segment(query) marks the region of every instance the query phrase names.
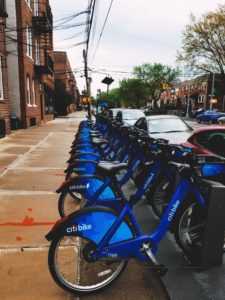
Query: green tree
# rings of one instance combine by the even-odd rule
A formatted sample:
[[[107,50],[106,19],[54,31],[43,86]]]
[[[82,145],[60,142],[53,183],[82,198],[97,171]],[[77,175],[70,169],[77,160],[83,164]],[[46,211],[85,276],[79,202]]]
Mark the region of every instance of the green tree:
[[[213,12],[209,12],[201,16],[198,21],[192,14],[190,18],[190,23],[186,27],[183,33],[182,38],[182,46],[181,51],[178,51],[177,57],[177,61],[183,64],[190,69],[195,70],[209,72],[213,72],[220,73],[223,78],[225,78],[225,5],[220,5],[217,10]]]
[[[121,102],[119,92],[119,88],[113,88],[115,89],[111,89],[108,94],[106,92],[102,92],[101,97],[103,99],[107,100],[109,103],[110,107],[119,107],[121,106]]]
[[[119,98],[121,102],[121,106],[134,106],[139,108],[144,105],[146,105],[146,101],[147,103],[149,99],[149,94],[148,89],[146,85],[142,80],[134,78],[130,78],[128,79],[124,79],[120,81],[120,85],[118,91]]]
[[[72,102],[73,104],[73,97],[66,89],[66,87],[64,83],[58,79],[56,79],[55,82],[55,87],[54,100],[54,104],[55,110],[58,114],[59,115],[67,115],[67,108]]]
[[[171,85],[175,82],[181,72],[177,69],[171,68],[170,66],[164,65],[160,63],[156,63],[152,64],[148,63],[146,63],[141,66],[136,66],[133,71],[134,75],[138,78],[141,79],[148,89],[149,95],[149,99],[152,100],[158,100],[160,97],[162,90],[162,84],[166,82],[170,85]]]
[[[128,79],[124,79],[119,82],[119,87],[114,89],[110,90],[108,94],[106,93],[102,93],[101,98],[108,101],[110,105],[110,107],[126,107],[131,106],[140,107],[146,104],[146,103],[149,99],[149,93],[145,83],[142,80],[134,78],[130,78]]]

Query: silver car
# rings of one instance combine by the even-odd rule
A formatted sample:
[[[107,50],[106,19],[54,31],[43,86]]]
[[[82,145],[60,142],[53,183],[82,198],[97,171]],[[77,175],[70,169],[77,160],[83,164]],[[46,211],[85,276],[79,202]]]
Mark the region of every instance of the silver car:
[[[218,123],[222,125],[223,124],[225,124],[225,117],[222,117],[218,119]]]
[[[190,136],[192,133],[193,129],[183,121],[180,117],[172,115],[153,115],[151,116],[147,116],[139,119],[134,125],[135,127],[143,130],[147,132],[149,136],[156,139],[160,139],[160,138],[164,139],[169,140],[170,143],[175,144],[179,144],[186,141]]]
[[[116,117],[117,120],[124,123],[126,125],[130,126],[134,125],[134,124],[139,118],[144,117],[145,117],[145,115],[143,111],[139,109],[123,109],[119,111],[118,110]]]

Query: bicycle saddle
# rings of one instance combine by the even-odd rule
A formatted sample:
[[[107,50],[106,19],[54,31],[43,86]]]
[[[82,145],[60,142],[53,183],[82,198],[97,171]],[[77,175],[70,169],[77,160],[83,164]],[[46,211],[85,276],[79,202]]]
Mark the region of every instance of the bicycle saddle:
[[[104,144],[108,142],[106,139],[98,138],[93,138],[92,140],[93,144],[98,145]]]
[[[110,163],[104,164],[106,163],[99,163],[97,166],[97,171],[102,175],[106,175],[110,177],[110,176],[114,175],[119,171],[128,167],[128,164],[126,163],[117,163],[119,164]]]
[[[89,132],[92,134],[94,134],[101,133],[97,130],[91,130]]]

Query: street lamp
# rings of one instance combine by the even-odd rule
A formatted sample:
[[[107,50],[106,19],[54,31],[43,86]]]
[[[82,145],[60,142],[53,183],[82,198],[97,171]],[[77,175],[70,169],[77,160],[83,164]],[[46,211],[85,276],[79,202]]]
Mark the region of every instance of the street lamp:
[[[107,94],[108,96],[109,89],[109,85],[113,82],[115,82],[113,81],[115,80],[110,77],[105,77],[101,82],[107,85]]]

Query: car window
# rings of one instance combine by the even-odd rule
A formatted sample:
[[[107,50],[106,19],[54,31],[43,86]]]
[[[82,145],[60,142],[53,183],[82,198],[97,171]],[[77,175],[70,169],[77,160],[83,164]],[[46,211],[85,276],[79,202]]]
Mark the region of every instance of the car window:
[[[219,130],[205,132],[204,131],[197,134],[195,139],[196,143],[197,144],[213,152],[218,155],[225,157],[225,131]]]
[[[136,127],[140,129],[141,129],[143,118],[141,118],[137,121],[136,122],[134,125]]]
[[[167,118],[163,118],[159,119],[152,119],[148,120],[148,130],[150,134],[153,133],[180,132],[187,131],[191,131],[192,129],[184,122],[181,119],[177,118],[171,118],[165,119]]]
[[[113,109],[112,111],[112,115],[114,118],[117,114],[119,110],[120,109]]]
[[[147,122],[145,118],[144,117],[142,124],[142,128],[140,129],[144,129],[142,130],[147,131]]]

